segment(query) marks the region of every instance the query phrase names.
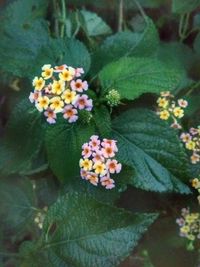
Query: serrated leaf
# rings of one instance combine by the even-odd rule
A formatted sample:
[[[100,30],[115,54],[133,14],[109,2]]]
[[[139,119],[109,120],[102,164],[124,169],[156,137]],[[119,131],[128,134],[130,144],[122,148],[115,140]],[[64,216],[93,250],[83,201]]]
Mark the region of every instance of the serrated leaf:
[[[56,267],[59,266],[73,267],[77,266],[82,267],[100,267],[104,266],[109,267],[115,267],[126,257],[136,245],[141,236],[153,222],[157,216],[156,214],[133,214],[124,210],[100,203],[84,194],[69,194],[58,199],[56,203],[50,208],[45,219],[43,230],[43,236],[42,243],[38,251],[45,253],[48,261],[48,266]],[[50,229],[52,226],[52,232]]]
[[[109,138],[111,133],[111,117],[109,112],[107,108],[103,105],[100,106],[95,108],[94,107],[94,112],[93,116],[96,127],[98,131],[103,138]]]
[[[118,139],[118,149],[119,147],[118,156],[119,160],[133,168],[135,173],[132,177],[132,184],[137,187],[146,190],[162,192],[171,192],[173,191],[181,193],[189,193],[190,189],[175,177],[183,177],[187,176],[187,161],[184,150],[173,129],[169,128],[167,124],[160,120],[158,116],[153,111],[142,109],[136,109],[134,110],[130,110],[122,114],[113,121],[113,138]]]
[[[84,10],[81,10],[79,13],[81,24],[81,26],[85,32],[88,36],[95,36],[109,34],[112,32],[111,28],[107,25],[105,21],[96,14],[96,13]]]
[[[5,132],[5,136],[2,141],[1,145],[0,154],[0,171],[7,175],[7,174],[18,173],[29,170],[31,166],[32,160],[36,157],[42,145],[43,139],[43,127],[41,121],[41,116],[39,112],[35,110],[33,106],[28,99],[24,99],[19,102],[13,110],[6,126]]]
[[[172,3],[172,12],[180,14],[188,13],[199,7],[200,7],[200,0],[173,0]]]
[[[184,44],[179,42],[175,42],[165,43],[164,42],[160,44],[158,51],[157,58],[162,61],[172,66],[177,66],[177,68],[180,68],[188,70],[190,69],[194,61],[195,57],[195,55],[190,47]],[[174,57],[174,54],[176,54],[176,57]]]
[[[60,181],[65,182],[69,179],[71,179],[75,176],[79,176],[79,161],[81,157],[81,152],[83,143],[87,142],[89,140],[90,136],[94,134],[95,130],[93,125],[82,125],[79,123],[70,124],[61,118],[61,120],[56,123],[53,127],[48,127],[45,138],[45,143],[49,165],[53,172],[57,177]]]
[[[49,41],[48,45],[42,48],[37,56],[36,61],[37,63],[32,67],[31,72],[29,70],[29,76],[30,78],[36,75],[36,74],[40,75],[41,66],[48,63],[48,64],[52,64],[53,66],[57,65],[66,64],[69,66],[76,67],[82,67],[86,73],[89,71],[91,62],[90,55],[87,49],[83,43],[78,40],[65,38],[66,39],[52,39],[52,37]]]
[[[93,63],[95,70],[100,69],[106,64],[113,61],[117,60],[125,56],[129,57],[132,56],[140,56],[144,57],[147,56],[151,56],[155,54],[157,50],[159,42],[159,38],[157,30],[153,22],[150,18],[146,17],[144,22],[145,26],[143,32],[133,32],[129,31],[119,32],[105,39],[105,40],[99,49],[94,54]]]
[[[158,93],[162,91],[171,90],[175,88],[179,84],[181,74],[179,70],[170,68],[163,63],[155,59],[151,58],[122,58],[115,62],[111,63],[104,67],[102,71],[99,74],[100,81],[104,92],[108,91],[109,89],[113,89],[117,90],[120,94],[122,99],[128,99],[132,100],[140,96],[141,94],[149,92],[154,93]]]
[[[10,4],[1,12],[0,16],[1,20],[0,31],[0,37],[1,41],[0,46],[0,61],[1,69],[5,71],[9,72],[17,76],[23,77],[27,76],[38,53],[42,46],[48,44],[48,29],[47,22],[40,18],[46,11],[48,3],[48,1],[42,0],[43,1],[35,0],[28,1],[24,0],[18,0]]]
[[[0,209],[1,225],[3,225],[4,229],[8,230],[22,231],[26,227],[30,225],[33,221],[33,217],[36,211],[33,206],[36,206],[36,200],[35,195],[33,191],[32,183],[27,179],[23,178],[17,179],[15,177],[15,180],[11,179],[6,181],[0,181],[0,192],[1,196],[0,205]]]
[[[7,5],[5,9],[1,10],[0,16],[1,20],[1,27],[6,27],[7,29],[10,28],[10,25],[21,25],[25,23],[29,23],[35,19],[41,17],[46,13],[48,5],[49,0],[28,0],[30,1],[24,0],[16,0],[14,1],[8,5]]]
[[[9,72],[15,75],[21,77],[28,77],[33,67],[33,62],[35,62],[38,55],[42,47],[48,44],[49,40],[47,24],[44,20],[38,20],[27,26],[23,26],[21,29],[21,26],[16,26],[11,29],[8,33],[0,33],[1,40],[0,47],[0,55],[1,61],[0,59],[1,70]]]

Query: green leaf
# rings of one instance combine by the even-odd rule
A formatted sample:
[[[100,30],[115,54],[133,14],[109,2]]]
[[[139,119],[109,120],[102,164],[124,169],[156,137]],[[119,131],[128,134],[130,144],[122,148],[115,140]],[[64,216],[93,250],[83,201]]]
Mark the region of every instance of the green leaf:
[[[85,32],[88,36],[95,36],[109,34],[113,31],[111,29],[96,13],[84,10],[81,10],[79,13],[81,26]]]
[[[172,12],[180,14],[188,13],[192,11],[200,6],[200,0],[173,0],[172,3]]]
[[[177,68],[180,68],[188,70],[191,68],[193,63],[195,59],[195,55],[190,47],[184,44],[179,42],[177,42],[163,43],[165,42],[161,43],[159,48],[158,51],[157,58],[161,61],[166,63],[172,66],[177,66]],[[175,54],[176,56],[176,57],[174,56]]]
[[[15,179],[9,179],[0,182],[0,192],[1,196],[0,205],[0,211],[1,223],[7,231],[9,229],[14,229],[15,231],[19,231],[24,230],[24,228],[29,226],[33,221],[33,217],[36,211],[35,212],[34,206],[36,206],[36,200],[32,184],[29,179],[22,178],[18,179],[14,178]]]
[[[13,1],[13,2],[6,6],[6,8],[2,10],[0,14],[1,22],[1,27],[7,28],[5,29],[11,28],[11,25],[18,25],[27,24],[31,22],[37,18],[44,16],[47,10],[49,0],[28,0],[30,1],[24,0],[16,0],[18,1]]]
[[[111,133],[111,117],[109,112],[107,108],[103,105],[94,108],[94,112],[93,116],[95,123],[97,129],[100,134],[103,138],[109,138]]]
[[[30,169],[32,161],[37,155],[42,145],[43,139],[43,127],[41,121],[41,115],[33,106],[27,98],[19,102],[13,110],[5,129],[5,136],[2,142],[0,152],[0,170],[5,174],[19,173]]]
[[[54,173],[60,181],[65,182],[69,179],[71,179],[75,176],[79,176],[79,160],[81,156],[82,145],[89,140],[90,136],[94,134],[95,130],[93,125],[82,125],[79,123],[70,124],[61,118],[61,120],[56,123],[53,127],[49,126],[46,133],[45,140],[47,155],[50,167]]]
[[[134,169],[134,174],[132,177],[132,185],[145,190],[164,192],[168,191],[169,192],[189,193],[190,189],[175,177],[182,177],[186,178],[188,172],[187,169],[187,159],[183,147],[174,130],[170,128],[165,122],[161,121],[155,113],[149,110],[141,109],[133,109],[123,113],[113,121],[113,138],[118,140],[118,157],[120,161],[130,166]]]
[[[44,20],[38,20],[27,26],[16,26],[11,29],[8,33],[0,33],[1,40],[0,47],[0,65],[2,70],[12,73],[14,75],[21,77],[29,77],[31,71],[34,66],[33,62],[37,62],[36,59],[42,47],[48,44],[49,40],[47,24]]]
[[[143,56],[141,57],[151,56],[155,54],[157,50],[159,42],[159,38],[157,30],[153,22],[150,18],[146,17],[144,22],[143,20],[144,26],[145,24],[143,31],[133,32],[129,31],[119,32],[107,38],[96,52],[93,58],[93,63],[95,70],[100,69],[106,64],[113,61],[117,60],[124,56],[128,57],[133,56]]]
[[[158,216],[155,214],[133,214],[122,209],[117,208],[98,202],[92,198],[84,194],[67,194],[59,199],[49,210],[44,222],[43,233],[43,237],[41,241],[41,245],[38,249],[39,253],[45,253],[48,260],[48,266],[53,267],[61,266],[72,267],[100,267],[104,266],[109,267],[116,267],[125,258],[126,258],[135,246],[142,235]]]
[[[109,89],[113,89],[118,90],[122,98],[127,99],[134,99],[140,96],[141,94],[149,92],[154,93],[158,93],[162,91],[170,90],[174,89],[178,85],[181,73],[178,69],[169,68],[164,64],[155,59],[151,58],[121,58],[121,59],[104,67],[102,71],[99,74],[100,81],[104,92],[108,91]]]
[[[48,29],[47,22],[39,18],[45,14],[48,5],[48,1],[42,0],[43,1],[35,0],[37,1],[31,0],[30,1],[24,0],[18,0],[8,5],[7,8],[2,11],[0,15],[1,20],[0,31],[0,37],[1,41],[0,46],[0,65],[2,70],[9,72],[17,76],[24,77],[28,76],[28,72],[29,72],[38,53],[42,46],[48,44]]]
[[[34,76],[38,73],[38,75],[39,75],[41,68],[44,64],[48,64],[57,65],[66,64],[73,67],[83,67],[86,74],[89,71],[91,62],[90,55],[87,49],[83,43],[75,39],[72,39],[66,38],[64,39],[50,39],[48,45],[43,47],[40,51],[36,59],[36,63],[32,68],[30,73],[29,71],[29,76],[30,78]]]

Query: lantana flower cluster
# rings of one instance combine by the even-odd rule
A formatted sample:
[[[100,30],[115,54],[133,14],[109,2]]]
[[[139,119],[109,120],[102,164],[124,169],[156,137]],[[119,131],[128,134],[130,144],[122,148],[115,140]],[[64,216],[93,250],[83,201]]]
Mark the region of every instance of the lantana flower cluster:
[[[176,221],[180,228],[180,236],[183,237],[187,238],[190,242],[190,247],[194,248],[193,247],[193,245],[195,241],[200,239],[200,214],[198,213],[191,213],[189,209],[190,208],[183,208],[181,212],[181,217],[176,220]]]
[[[192,153],[191,157],[190,158],[192,163],[195,164],[199,162],[200,160],[200,128],[190,128],[189,133],[182,133],[180,136],[181,139],[185,144],[186,149],[191,151]]]
[[[84,92],[88,90],[88,85],[87,81],[83,81],[80,77],[84,72],[83,68],[75,68],[65,65],[57,66],[53,68],[50,64],[47,64],[42,67],[41,77],[35,77],[33,80],[34,91],[30,93],[29,100],[30,98],[31,103],[34,103],[39,112],[44,112],[44,116],[46,117],[48,123],[52,124],[56,123],[58,113],[62,114],[64,119],[68,120],[69,124],[70,123],[76,122],[78,118],[78,110],[84,110],[91,111],[93,106],[92,100],[88,98],[88,95]]]
[[[117,174],[121,172],[122,166],[114,157],[118,151],[117,145],[117,141],[108,139],[103,139],[103,141],[100,140],[99,136],[93,135],[88,143],[84,143],[82,147],[82,157],[79,163],[81,168],[80,173],[82,178],[88,181],[95,186],[100,184],[107,189],[111,189],[115,187],[115,181],[111,177],[112,174]]]
[[[178,99],[177,101],[173,100],[174,96],[168,91],[164,92],[161,92],[160,96],[157,100],[158,108],[158,112],[157,112],[160,117],[160,119],[165,120],[171,120],[172,122],[171,126],[172,128],[181,129],[182,127],[180,124],[180,119],[183,118],[184,114],[184,109],[188,106],[188,102],[186,100],[182,99]]]
[[[197,199],[199,204],[200,204],[200,174],[198,178],[196,178],[192,179],[192,187],[196,189],[197,190],[199,195],[198,195]]]

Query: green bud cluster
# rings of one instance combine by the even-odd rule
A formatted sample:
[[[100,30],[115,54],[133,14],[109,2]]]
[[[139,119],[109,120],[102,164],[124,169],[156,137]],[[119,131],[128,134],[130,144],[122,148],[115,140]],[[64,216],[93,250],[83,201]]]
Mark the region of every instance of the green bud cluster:
[[[120,101],[121,97],[118,91],[114,89],[113,89],[111,90],[110,90],[106,96],[107,104],[112,107],[116,106],[120,104]]]

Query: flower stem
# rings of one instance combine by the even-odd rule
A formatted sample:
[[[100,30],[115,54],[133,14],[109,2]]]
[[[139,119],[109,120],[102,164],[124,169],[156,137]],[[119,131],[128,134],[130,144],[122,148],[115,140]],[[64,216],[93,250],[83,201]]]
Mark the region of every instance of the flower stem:
[[[61,30],[60,37],[63,38],[64,38],[65,32],[65,28],[66,24],[65,26],[66,16],[66,4],[65,0],[61,0],[61,5],[62,15]]]

